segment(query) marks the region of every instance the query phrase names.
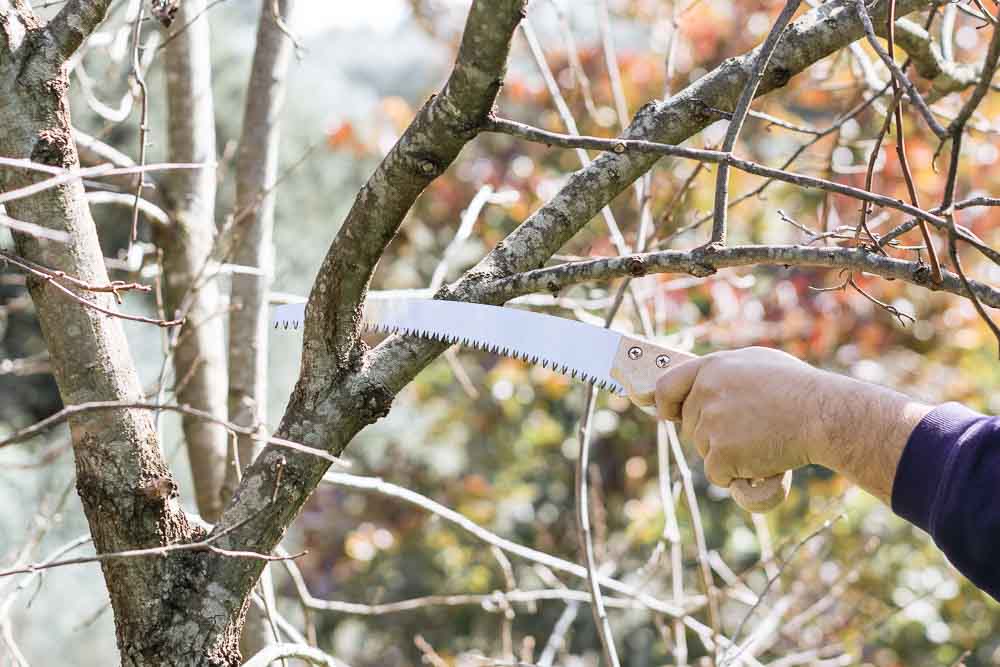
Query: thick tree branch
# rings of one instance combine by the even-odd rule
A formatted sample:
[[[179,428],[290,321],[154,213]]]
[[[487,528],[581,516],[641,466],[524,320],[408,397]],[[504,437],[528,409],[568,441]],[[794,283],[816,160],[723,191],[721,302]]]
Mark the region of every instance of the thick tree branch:
[[[58,55],[64,60],[72,56],[77,49],[103,20],[112,0],[69,0],[52,20],[46,25],[45,30],[51,37],[56,47]]]
[[[444,88],[424,105],[406,131],[360,191],[320,269],[307,306],[303,363],[304,374],[325,374],[345,370],[355,364],[361,351],[356,347],[361,304],[376,264],[415,200],[428,184],[444,172],[468,141],[475,137],[481,124],[491,110],[503,80],[512,32],[523,16],[526,0],[481,1],[473,2],[453,71]]]
[[[9,215],[69,235],[68,244],[14,234],[19,256],[90,285],[109,285],[102,251],[86,200],[69,118],[68,79],[62,63],[48,63],[21,50],[14,53],[0,49],[0,80],[19,82],[4,89],[0,127],[0,154],[15,159],[4,164],[0,186],[7,194],[16,191],[24,195],[4,202]],[[76,414],[70,420],[78,491],[98,553],[161,547],[200,539],[199,530],[189,522],[177,499],[177,486],[163,458],[153,423],[144,411],[124,409]],[[52,369],[64,404],[142,400],[143,392],[120,320],[65,297],[53,281],[30,278],[27,282],[50,356]],[[101,563],[114,613],[123,664],[136,664],[137,657],[157,654],[165,609],[150,602],[165,599],[171,586],[188,579],[192,554],[173,559],[129,559]],[[94,294],[91,302],[106,310],[115,310],[113,294]]]

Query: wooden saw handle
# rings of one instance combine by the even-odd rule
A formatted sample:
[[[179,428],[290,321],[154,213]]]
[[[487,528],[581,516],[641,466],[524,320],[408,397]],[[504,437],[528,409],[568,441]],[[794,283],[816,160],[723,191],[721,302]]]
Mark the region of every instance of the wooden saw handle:
[[[622,385],[636,405],[649,406],[653,404],[657,379],[667,370],[680,363],[698,358],[693,354],[672,349],[635,337],[623,336],[611,370],[610,375]],[[762,513],[772,510],[782,503],[789,493],[792,479],[792,471],[759,480],[737,479],[730,484],[730,490],[735,501],[745,510],[754,513]]]

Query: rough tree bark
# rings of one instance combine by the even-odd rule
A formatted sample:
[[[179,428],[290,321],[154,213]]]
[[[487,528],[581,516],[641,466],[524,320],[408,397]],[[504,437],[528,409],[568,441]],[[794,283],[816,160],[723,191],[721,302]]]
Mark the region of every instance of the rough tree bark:
[[[185,542],[200,536],[177,503],[177,486],[160,453],[159,444],[148,411],[124,410],[75,416],[70,423],[79,495],[98,551],[107,552]],[[24,1],[0,2],[0,89],[0,153],[58,168],[78,168],[78,159],[71,132],[65,59],[101,19],[110,2],[68,2],[48,26],[42,25]],[[98,400],[142,401],[143,394],[120,322],[72,300],[44,281],[27,279],[63,401],[66,405]],[[122,560],[102,564],[115,616],[118,644],[124,665],[169,664],[176,647],[161,653],[158,641],[168,608],[156,602],[168,598],[171,588],[190,578],[191,560],[186,558]],[[79,180],[7,203],[9,213],[21,219],[68,233],[71,240],[65,244],[14,235],[19,255],[97,285],[109,282],[97,234]],[[46,175],[33,170],[4,169],[1,187],[7,191],[42,180]],[[105,308],[116,308],[111,295],[82,292],[82,297]]]

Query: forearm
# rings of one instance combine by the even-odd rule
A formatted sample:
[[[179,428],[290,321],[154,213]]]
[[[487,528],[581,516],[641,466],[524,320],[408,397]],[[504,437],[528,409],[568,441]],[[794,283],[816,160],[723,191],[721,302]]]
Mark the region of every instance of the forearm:
[[[822,388],[816,393],[817,410],[825,437],[817,438],[809,457],[814,462],[839,472],[887,504],[891,501],[893,483],[898,465],[911,433],[924,416],[934,408],[893,390],[831,373],[823,373],[823,381],[817,384]]]
[[[705,474],[712,483],[726,488],[734,479],[763,479],[813,462],[840,472],[891,507],[898,515],[929,533],[956,567],[980,587],[1000,601],[1000,568],[996,568],[996,554],[1000,552],[1000,417],[987,417],[953,402],[933,408],[892,390],[816,369],[784,353],[764,347],[714,353],[679,365],[665,373],[657,383],[656,398],[660,418],[682,421],[682,434],[705,459]]]

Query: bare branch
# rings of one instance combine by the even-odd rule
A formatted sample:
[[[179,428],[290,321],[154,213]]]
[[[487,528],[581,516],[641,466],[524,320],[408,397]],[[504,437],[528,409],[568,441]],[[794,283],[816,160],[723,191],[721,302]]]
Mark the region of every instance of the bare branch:
[[[641,140],[625,139],[608,139],[586,136],[572,136],[550,132],[505,119],[491,118],[485,123],[484,130],[504,133],[537,142],[569,148],[584,147],[621,155],[630,153],[672,156],[712,163],[726,164],[748,173],[786,182],[806,188],[815,188],[901,211],[942,228],[947,228],[947,222],[941,217],[897,199],[826,179],[791,172],[742,159],[725,152],[706,149],[699,149]]]
[[[0,204],[5,204],[12,201],[32,196],[44,191],[67,184],[79,182],[84,179],[127,175],[153,171],[190,170],[198,170],[211,167],[209,164],[185,162],[177,163],[160,163],[141,166],[116,167],[111,164],[103,164],[88,168],[68,170],[41,164],[29,160],[0,157],[0,166],[52,174],[52,177],[15,189],[0,193]]]
[[[854,0],[855,9],[862,22],[867,40],[870,45],[890,71],[894,78],[905,91],[909,99],[921,114],[928,126],[939,139],[945,139],[948,131],[939,123],[923,98],[914,85],[896,63],[888,52],[879,43],[866,5],[865,0]]]
[[[112,293],[118,304],[122,303],[121,292],[134,290],[149,291],[150,287],[136,283],[126,283],[122,281],[112,281],[102,284],[93,284],[71,276],[62,271],[53,270],[30,261],[13,255],[5,251],[0,251],[0,258],[39,279],[40,283],[50,285],[60,292],[88,308],[108,316],[156,325],[162,327],[173,327],[181,324],[182,320],[165,320],[121,313],[104,307],[93,301],[85,298],[67,287],[64,282],[82,290],[97,293]]]
[[[893,279],[900,279],[931,289],[939,289],[968,298],[970,293],[956,274],[944,271],[940,285],[933,282],[925,264],[878,255],[861,248],[818,247],[795,245],[731,246],[709,255],[695,251],[679,251],[671,250],[569,263],[534,270],[476,286],[470,296],[474,300],[500,302],[536,291],[552,292],[580,282],[667,272],[682,272],[697,276],[711,275],[721,268],[757,265],[824,267],[855,270]],[[1000,289],[970,280],[970,288],[983,303],[1000,309]]]
[[[976,66],[953,61],[950,56],[943,55],[942,51],[932,39],[928,31],[916,23],[907,19],[900,19],[895,22],[895,43],[911,58],[918,73],[932,82],[933,95],[940,96],[959,91],[975,84],[979,78]],[[877,35],[886,36],[886,28],[881,24],[875,27]],[[955,6],[950,4],[946,7]]]
[[[721,150],[725,153],[731,154],[771,57],[788,23],[800,5],[800,0],[788,0],[771,29],[765,41],[758,50],[748,79],[734,109]],[[717,170],[713,225],[709,246],[715,247],[725,245],[727,233],[729,163],[722,162]]]
[[[140,0],[137,9],[132,30],[132,53],[130,74],[135,81],[139,91],[140,104],[138,165],[145,165],[148,145],[148,118],[149,110],[148,91],[140,58],[140,43],[141,31],[144,14],[143,10],[144,6]],[[144,174],[140,172],[136,177],[134,189],[134,200],[132,211],[131,233],[129,240],[129,251],[138,238],[138,221],[143,190],[145,185]]]
[[[155,224],[167,226],[171,224],[169,215],[161,208],[154,203],[146,199],[136,198],[134,194],[128,194],[96,190],[86,192],[87,201],[92,205],[97,204],[109,204],[121,206],[133,207],[149,221]]]
[[[208,168],[195,172],[169,172],[164,178],[169,196],[165,207],[175,224],[152,227],[153,239],[162,254],[164,308],[169,318],[184,318],[186,324],[173,332],[170,346],[175,379],[183,378],[190,373],[187,383],[176,387],[178,401],[223,419],[227,417],[227,397],[225,320],[218,314],[224,309],[218,282],[206,275],[215,235],[216,170]],[[211,76],[211,40],[207,16],[201,15],[207,0],[185,0],[177,10],[178,20],[190,23],[164,50],[167,120],[167,154],[173,160],[212,163],[216,160],[215,112]],[[187,416],[181,420],[200,514],[211,523],[218,519],[223,506],[222,490],[226,473],[228,441],[225,431],[214,423]]]
[[[263,0],[259,16],[257,38],[243,119],[243,129],[237,154],[235,209],[243,215],[237,220],[234,215],[233,231],[227,250],[227,261],[259,269],[258,274],[236,274],[232,275],[230,301],[235,307],[229,315],[229,337],[241,343],[228,346],[229,383],[228,413],[232,421],[248,427],[266,422],[267,326],[267,295],[273,271],[271,253],[275,200],[273,187],[277,178],[280,141],[280,118],[284,103],[285,82],[293,45],[278,23],[288,21],[294,9],[294,0]],[[253,440],[244,436],[239,439],[239,459],[242,466],[248,465],[256,455]],[[225,496],[230,496],[238,481],[230,464],[226,480]]]
[[[63,60],[70,58],[96,27],[103,21],[108,9],[111,4],[111,0],[68,0],[55,17],[46,25],[45,29],[51,36],[57,48],[57,54]]]
[[[115,552],[99,553],[93,556],[45,561],[0,571],[0,578],[20,574],[31,574],[43,570],[96,562],[101,563],[125,559],[156,557],[163,557],[176,552],[206,551],[232,558],[245,558],[266,561],[273,561],[300,558],[305,552],[289,556],[273,555],[246,551],[237,551],[222,549],[213,545],[228,532],[224,531],[196,542],[173,544],[156,548],[126,550]],[[231,529],[236,529],[238,525]]]
[[[349,359],[358,354],[355,344],[358,339],[358,312],[376,263],[418,195],[450,165],[467,141],[475,136],[481,123],[491,109],[503,79],[512,34],[523,15],[526,0],[508,0],[489,2],[478,0],[472,4],[452,74],[441,92],[429,100],[359,193],[322,265],[311,293],[306,315],[303,369],[305,374],[325,368],[340,370],[350,367]]]
[[[13,231],[40,238],[61,242],[67,242],[69,239],[69,235],[63,232],[52,230],[43,226],[15,219],[0,212],[0,225],[8,228]]]
[[[216,424],[236,434],[248,435],[264,442],[320,458],[328,463],[348,467],[347,462],[324,451],[281,438],[268,436],[258,429],[250,429],[218,418],[207,412],[195,409],[185,405],[177,405],[142,402],[112,401],[97,401],[69,406],[30,426],[16,431],[0,440],[0,448],[29,439],[82,413],[127,410],[167,411],[189,416]]]
[[[575,475],[576,519],[578,538],[586,566],[586,580],[590,594],[592,614],[608,667],[618,667],[619,661],[612,631],[605,607],[603,595],[600,589],[597,564],[591,525],[589,494],[587,480],[587,470],[590,459],[591,429],[593,414],[596,403],[596,393],[593,385],[588,385],[585,395],[584,408],[578,433],[579,452],[577,457]],[[621,300],[619,299],[608,319],[610,321]],[[717,629],[713,622],[713,632]]]
[[[98,164],[109,163],[116,167],[130,168],[135,166],[135,161],[127,155],[116,148],[88,134],[77,128],[73,128],[73,138],[76,143],[81,162],[92,166]]]
[[[327,473],[322,479],[327,482],[393,497],[430,512],[467,532],[479,540],[515,556],[541,564],[557,572],[562,572],[581,579],[587,579],[587,570],[582,566],[522,545],[494,534],[457,512],[407,488],[377,478],[338,473]],[[643,606],[672,617],[685,616],[686,609],[659,600],[645,592],[605,575],[598,574],[597,581],[603,587],[637,601]]]

